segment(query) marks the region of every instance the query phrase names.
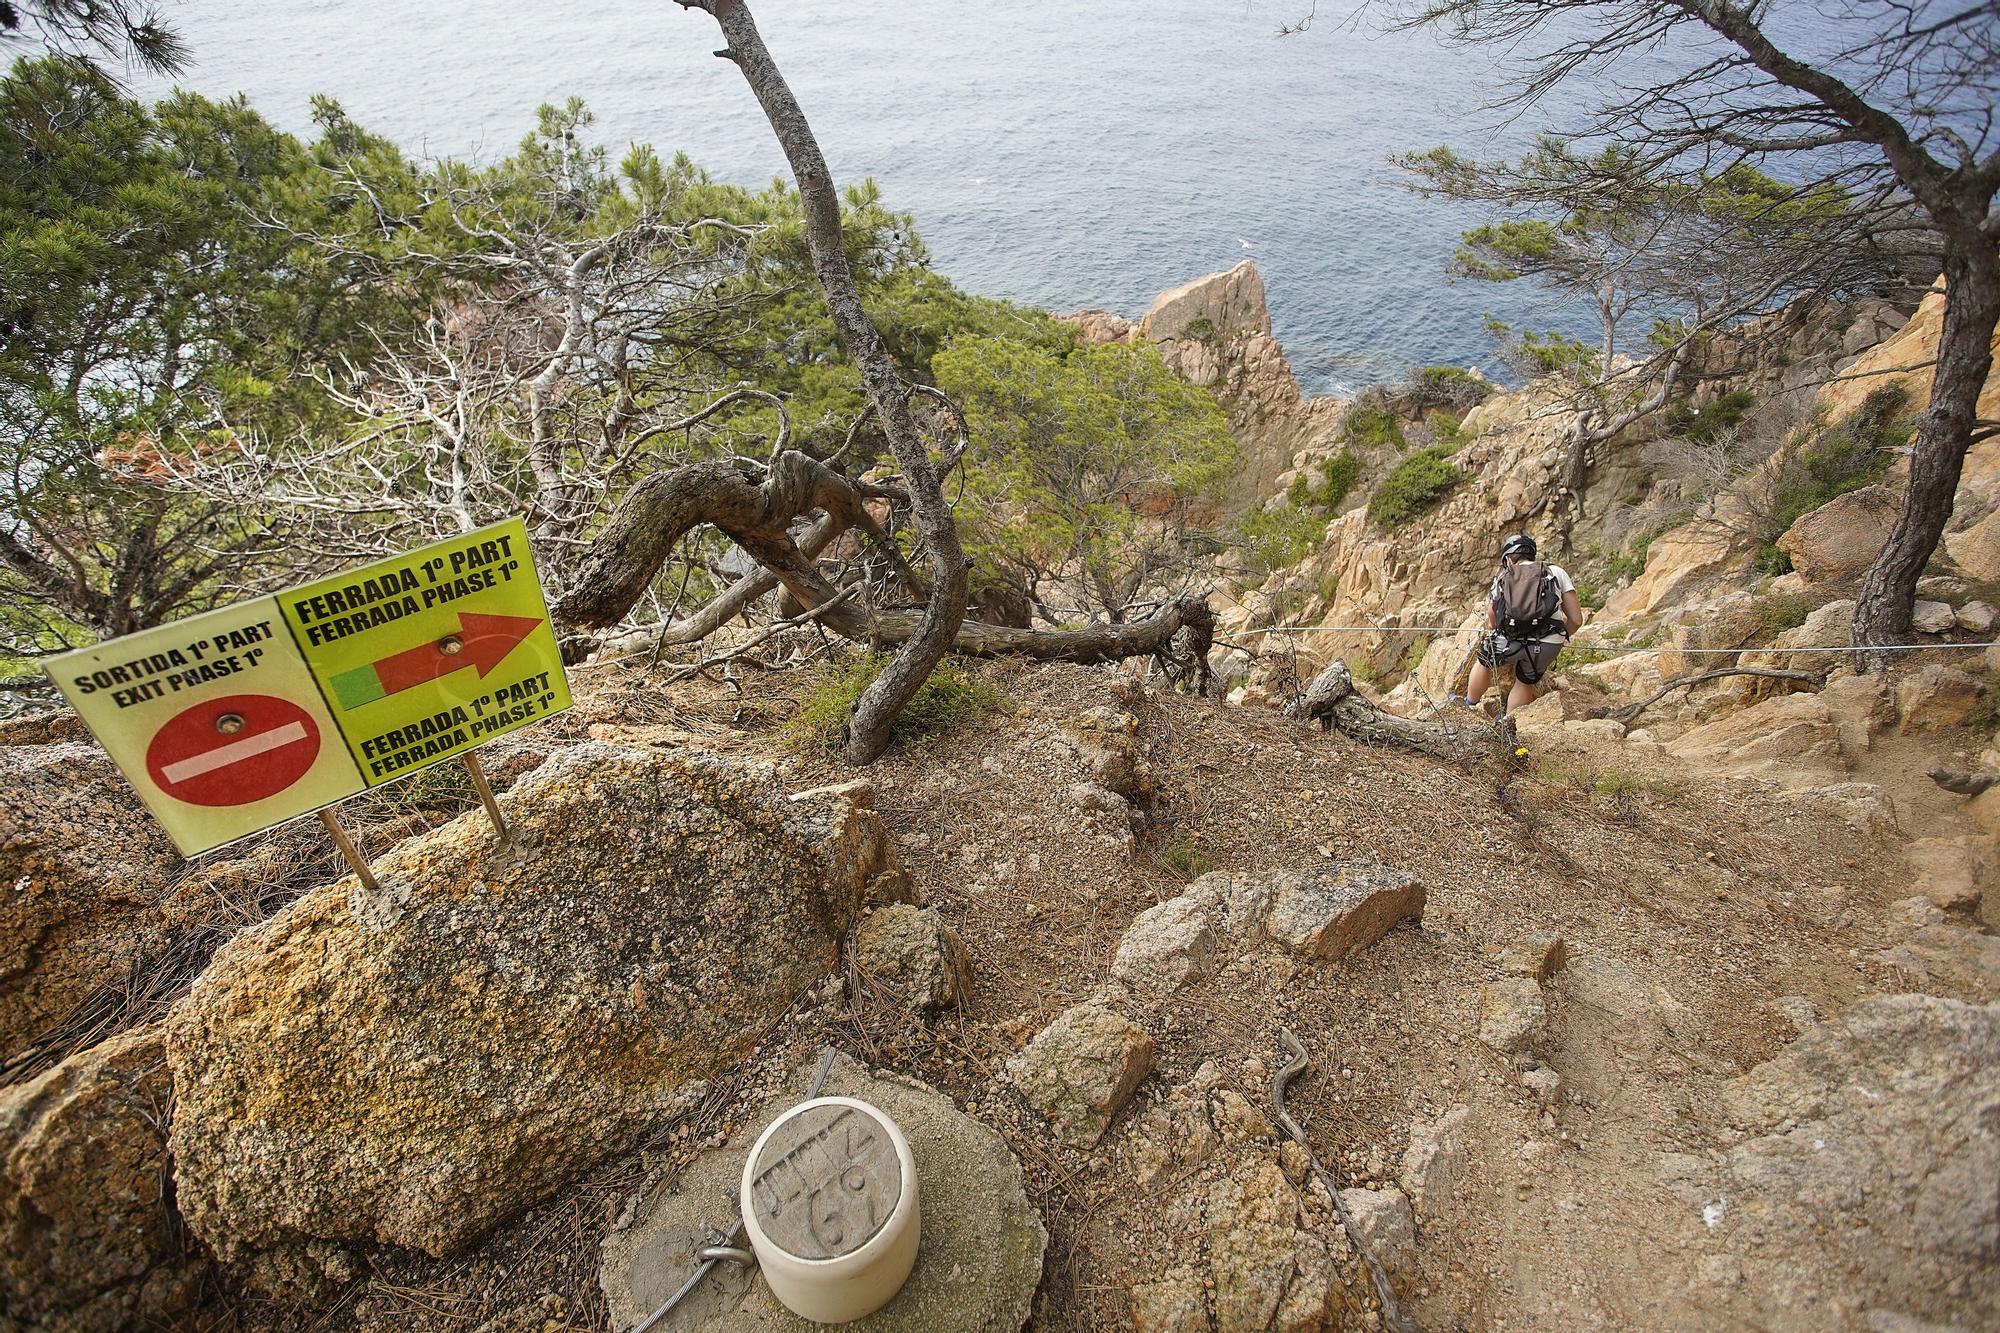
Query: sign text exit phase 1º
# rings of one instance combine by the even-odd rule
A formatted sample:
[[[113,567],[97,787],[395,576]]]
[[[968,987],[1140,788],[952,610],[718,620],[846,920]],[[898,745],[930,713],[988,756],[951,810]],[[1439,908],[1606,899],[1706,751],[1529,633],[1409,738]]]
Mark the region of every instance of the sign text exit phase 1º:
[[[477,744],[569,706],[569,694],[522,522],[512,520],[355,571],[52,658],[45,667],[179,847],[191,856],[473,749]]]

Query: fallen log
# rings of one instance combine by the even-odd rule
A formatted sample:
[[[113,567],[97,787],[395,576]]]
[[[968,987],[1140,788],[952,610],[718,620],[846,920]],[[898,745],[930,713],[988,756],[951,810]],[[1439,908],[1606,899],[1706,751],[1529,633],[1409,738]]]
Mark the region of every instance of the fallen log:
[[[1454,763],[1470,764],[1492,756],[1501,739],[1501,730],[1489,724],[1459,727],[1404,718],[1381,709],[1354,690],[1349,667],[1338,658],[1323,669],[1285,711],[1288,716],[1303,721],[1318,721],[1322,730],[1335,729],[1354,739],[1368,743],[1396,745]]]
[[[2000,772],[1947,770],[1941,766],[1934,766],[1928,772],[1928,776],[1941,788],[1951,793],[1970,797],[1979,795],[2000,783]]]

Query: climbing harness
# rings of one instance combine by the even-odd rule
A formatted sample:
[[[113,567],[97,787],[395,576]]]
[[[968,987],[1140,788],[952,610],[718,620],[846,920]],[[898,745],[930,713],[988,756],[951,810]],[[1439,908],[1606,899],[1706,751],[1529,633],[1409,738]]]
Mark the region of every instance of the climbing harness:
[[[753,1265],[756,1261],[754,1254],[738,1245],[743,1236],[744,1224],[739,1212],[735,1225],[715,1243],[703,1247],[696,1252],[699,1264],[686,1280],[666,1300],[643,1321],[631,1329],[629,1333],[647,1333],[657,1325],[721,1262]],[[822,1051],[804,1100],[809,1101],[818,1096],[830,1071],[837,1052],[831,1045]]]
[[[1276,1117],[1288,1136],[1304,1150],[1312,1169],[1329,1196],[1346,1233],[1365,1263],[1382,1308],[1384,1323],[1391,1333],[1417,1333],[1416,1327],[1401,1311],[1384,1270],[1360,1232],[1335,1182],[1314,1153],[1302,1128],[1286,1109],[1285,1100],[1289,1084],[1311,1067],[1311,1061],[1304,1047],[1288,1028],[1281,1027],[1278,1034],[1282,1045],[1292,1059],[1273,1076],[1271,1094]]]

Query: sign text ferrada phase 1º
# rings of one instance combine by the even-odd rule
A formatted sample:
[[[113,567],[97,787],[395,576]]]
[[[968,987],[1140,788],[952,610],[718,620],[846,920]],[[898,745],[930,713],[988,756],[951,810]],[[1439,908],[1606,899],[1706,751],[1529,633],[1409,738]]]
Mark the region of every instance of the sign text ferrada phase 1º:
[[[570,705],[567,685],[522,521],[511,520],[359,569],[50,659],[45,668],[182,850],[191,856],[457,755]]]

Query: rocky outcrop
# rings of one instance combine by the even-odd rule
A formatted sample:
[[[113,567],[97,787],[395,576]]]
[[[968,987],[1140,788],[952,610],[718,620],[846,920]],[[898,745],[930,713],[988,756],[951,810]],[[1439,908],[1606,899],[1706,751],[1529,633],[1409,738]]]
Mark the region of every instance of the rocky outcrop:
[[[162,927],[153,912],[181,863],[180,856],[110,762],[93,743],[0,747],[0,928],[0,1064],[15,1055],[97,989],[123,979],[132,964],[158,947]]]
[[[1767,775],[1791,785],[1827,781],[1848,771],[1849,763],[1835,719],[1825,704],[1814,694],[1794,694],[1774,697],[1696,728],[1667,744],[1668,753],[1678,758],[1693,760],[1729,771]]]
[[[1220,1070],[1212,1063],[1134,1122],[1126,1155],[1136,1187],[1122,1207],[1113,1207],[1095,1229],[1093,1251],[1133,1250],[1130,1318],[1139,1333],[1247,1333],[1268,1329],[1304,1333],[1359,1326],[1372,1314],[1366,1279],[1324,1187],[1312,1176],[1304,1152],[1280,1139],[1272,1123],[1240,1094],[1222,1086]]]
[[[1724,1155],[1719,1176],[1701,1200],[1714,1208],[1731,1249],[1758,1262],[1774,1308],[1793,1312],[1786,1326],[1834,1326],[1875,1302],[1956,1325],[1974,1313],[1983,1327],[2000,1322],[2000,1275],[1992,1261],[2000,1249],[2000,1211],[1995,1208],[1995,1182],[2000,1180],[2000,1005],[1973,1005],[1924,994],[1864,998],[1836,1020],[1814,1027],[1777,1057],[1740,1079],[1727,1093],[1728,1106],[1749,1134]],[[1831,1245],[1851,1268],[1838,1289],[1806,1289],[1810,1278],[1781,1258],[1790,1244]]]
[[[906,1003],[926,1012],[957,1006],[970,990],[970,970],[959,938],[932,909],[892,903],[869,912],[854,931],[850,958],[860,986],[881,986]]]
[[[1168,364],[1184,379],[1213,391],[1244,454],[1244,466],[1237,479],[1235,499],[1242,504],[1273,489],[1276,479],[1303,453],[1324,448],[1336,431],[1345,405],[1336,399],[1305,398],[1273,332],[1262,278],[1253,262],[1247,260],[1228,271],[1208,275],[1161,294],[1130,335],[1155,342]],[[1108,336],[1117,328],[1095,311],[1073,317],[1087,336]]]
[[[0,1093],[0,1295],[1,1325],[34,1333],[97,1333],[162,1323],[191,1305],[204,1260],[184,1249],[167,1195],[166,1121],[171,1093],[161,1030],[157,1025],[126,1032],[64,1062],[36,1079]]]
[[[1141,912],[1123,936],[1113,963],[1114,980],[1140,994],[1157,994],[1177,989],[1212,973],[1222,958],[1238,954],[1259,941],[1267,941],[1301,958],[1332,961],[1372,944],[1403,921],[1422,921],[1426,888],[1413,877],[1372,862],[1331,862],[1301,870],[1252,873],[1215,872],[1193,881],[1181,895]]]
[[[1893,526],[1901,503],[1898,496],[1887,487],[1876,485],[1844,494],[1800,517],[1777,539],[1777,547],[1789,557],[1794,570],[1810,584],[1845,583],[1857,579],[1877,557]]]
[[[1018,1333],[1027,1320],[1040,1278],[1047,1231],[1026,1195],[1021,1164],[999,1135],[960,1111],[948,1096],[917,1080],[884,1071],[871,1072],[843,1054],[832,1061],[822,1095],[855,1097],[884,1112],[904,1131],[921,1189],[918,1260],[903,1288],[885,1307],[848,1327],[866,1333]],[[744,1157],[763,1128],[801,1098],[796,1093],[765,1104],[722,1148],[702,1155],[673,1184],[646,1191],[605,1239],[600,1277],[614,1329],[631,1329],[665,1301],[692,1269],[707,1227],[734,1216]],[[665,1327],[677,1333],[805,1333],[820,1328],[780,1306],[756,1270],[723,1263],[688,1296]],[[506,1327],[543,1328],[541,1320]]]
[[[1025,1099],[1048,1120],[1058,1135],[1075,1146],[1087,1148],[1097,1143],[1110,1121],[1153,1067],[1155,1044],[1151,1036],[1126,1017],[1097,1003],[1074,1005],[1045,1028],[1007,1064],[1007,1073]]]
[[[1986,686],[1979,677],[1952,667],[1932,664],[1901,676],[1895,684],[1894,694],[1900,732],[1906,733],[1932,731],[1962,725],[1978,706]]]
[[[346,880],[317,889],[222,950],[172,1016],[169,1041],[176,1106],[172,1137],[180,1206],[190,1226],[226,1261],[254,1261],[252,1278],[279,1286],[308,1276],[296,1254],[328,1254],[323,1242],[381,1242],[444,1255],[686,1108],[707,1078],[743,1055],[807,987],[826,976],[872,882],[901,882],[885,833],[873,813],[844,800],[785,802],[758,771],[725,761],[590,744],[557,754],[502,799],[514,840],[502,847],[476,813],[402,845],[376,863],[379,893]]]

